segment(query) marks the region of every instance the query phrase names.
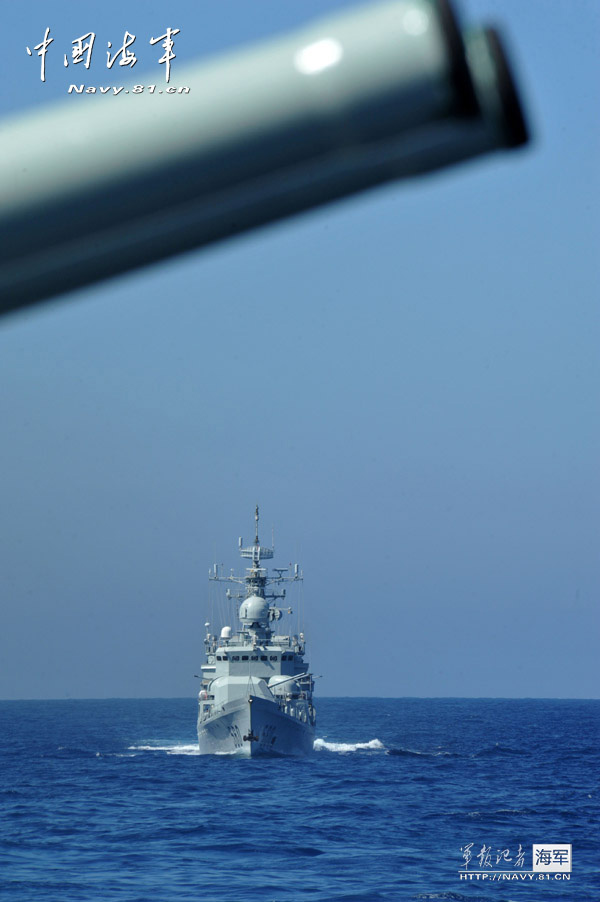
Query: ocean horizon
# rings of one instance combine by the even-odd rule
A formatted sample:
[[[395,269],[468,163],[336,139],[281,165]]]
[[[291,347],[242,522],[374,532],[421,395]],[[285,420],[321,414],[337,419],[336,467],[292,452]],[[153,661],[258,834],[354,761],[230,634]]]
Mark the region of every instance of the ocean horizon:
[[[324,695],[317,698],[322,701],[333,699],[360,699],[361,701],[369,699],[380,699],[402,701],[406,699],[418,699],[422,701],[506,701],[511,702],[524,701],[591,702],[600,701],[600,696],[586,695],[571,695],[567,696],[545,695]],[[60,698],[55,696],[46,698],[0,698],[0,702],[63,702],[67,701],[80,702],[139,701],[187,701],[191,699],[196,702],[197,696],[177,695],[97,695],[83,696],[65,695]]]

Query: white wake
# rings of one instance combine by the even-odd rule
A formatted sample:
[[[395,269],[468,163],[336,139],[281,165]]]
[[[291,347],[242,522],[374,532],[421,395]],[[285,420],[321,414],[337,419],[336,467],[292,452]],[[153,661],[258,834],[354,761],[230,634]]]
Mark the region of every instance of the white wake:
[[[385,750],[385,746],[380,740],[376,738],[366,742],[349,743],[335,742],[329,742],[318,737],[314,742],[314,749],[317,751],[327,750],[326,751],[342,753],[354,752],[360,750]]]
[[[350,753],[362,750],[386,750],[385,746],[380,740],[376,738],[366,742],[347,743],[341,742],[330,742],[318,737],[314,742],[314,750],[341,753]],[[153,752],[162,752],[168,755],[179,755],[196,756],[200,754],[198,744],[180,744],[158,745],[143,744],[127,746],[127,751],[133,755],[137,753],[148,751]],[[222,754],[232,754],[230,751]]]
[[[177,744],[173,745],[137,745],[128,747],[128,751],[148,751],[165,752],[171,755],[199,755],[199,748],[197,744]]]

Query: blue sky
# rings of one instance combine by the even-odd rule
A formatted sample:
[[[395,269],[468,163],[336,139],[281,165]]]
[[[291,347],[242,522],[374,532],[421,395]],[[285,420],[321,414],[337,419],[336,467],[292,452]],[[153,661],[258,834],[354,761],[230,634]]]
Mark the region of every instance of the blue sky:
[[[303,567],[306,632],[321,695],[597,697],[598,689],[599,242],[600,65],[595,45],[600,14],[595,2],[466,0],[458,7],[466,24],[499,23],[509,41],[534,133],[530,149],[486,158],[424,179],[391,186],[80,292],[0,321],[2,599],[0,698],[194,695],[209,596],[206,574],[214,559],[237,568],[237,536],[251,537],[254,504],[260,502],[266,539],[275,525],[279,564],[298,559]],[[167,22],[163,4],[109,1],[92,9],[65,3],[12,4],[1,12],[6,34],[0,98],[2,116],[62,98],[70,75],[49,54],[46,84],[24,48],[39,42],[46,26],[65,47],[80,33],[161,35],[167,25],[180,28],[172,83],[181,64],[291,27],[345,3],[308,0],[170,4]],[[160,77],[151,55],[146,70]]]

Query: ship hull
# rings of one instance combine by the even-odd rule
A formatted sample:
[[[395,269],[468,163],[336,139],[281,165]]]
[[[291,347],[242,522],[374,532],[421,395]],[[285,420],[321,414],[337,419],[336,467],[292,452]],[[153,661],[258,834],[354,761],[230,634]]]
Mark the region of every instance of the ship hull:
[[[272,756],[303,756],[312,752],[314,745],[314,726],[282,711],[276,703],[257,696],[250,696],[227,703],[217,715],[197,723],[200,754],[228,754],[243,757]]]

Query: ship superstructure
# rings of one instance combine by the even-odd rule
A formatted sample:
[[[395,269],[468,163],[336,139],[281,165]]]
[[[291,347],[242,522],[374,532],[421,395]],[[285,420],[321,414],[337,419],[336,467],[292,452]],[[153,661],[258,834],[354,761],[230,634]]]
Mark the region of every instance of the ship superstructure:
[[[261,562],[274,557],[274,548],[261,546],[258,533],[259,510],[257,505],[255,512],[255,538],[253,544],[245,547],[239,539],[240,556],[251,562],[244,576],[223,575],[216,563],[209,575],[210,580],[231,583],[244,588],[240,593],[227,590],[227,598],[239,600],[238,616],[240,624],[235,633],[229,625],[223,626],[218,637],[210,632],[208,623],[205,641],[206,663],[202,665],[202,687],[199,694],[198,736],[200,754],[279,755],[304,755],[313,750],[316,716],[312,700],[313,678],[304,659],[304,634],[276,635],[272,625],[292,610],[275,604],[286,599],[286,590],[268,591],[269,587],[301,581],[302,575],[297,564],[292,568],[273,568],[271,575]]]

